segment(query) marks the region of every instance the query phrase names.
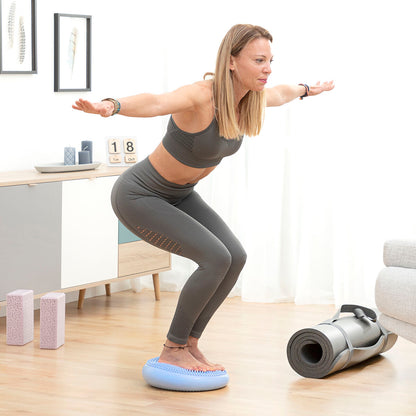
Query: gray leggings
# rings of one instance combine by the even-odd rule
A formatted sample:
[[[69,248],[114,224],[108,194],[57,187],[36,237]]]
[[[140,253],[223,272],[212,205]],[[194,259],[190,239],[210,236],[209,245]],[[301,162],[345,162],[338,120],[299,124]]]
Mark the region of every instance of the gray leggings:
[[[199,338],[210,319],[234,286],[246,260],[246,254],[240,243],[225,223],[201,198],[194,190],[194,184],[180,185],[167,181],[154,169],[149,160],[145,159],[132,167],[122,174],[115,184],[112,193],[112,205],[117,216],[128,229],[145,241],[164,250],[186,257],[197,263],[198,267],[185,284],[180,295],[175,313],[167,337],[171,341],[180,344],[186,344],[189,336]]]

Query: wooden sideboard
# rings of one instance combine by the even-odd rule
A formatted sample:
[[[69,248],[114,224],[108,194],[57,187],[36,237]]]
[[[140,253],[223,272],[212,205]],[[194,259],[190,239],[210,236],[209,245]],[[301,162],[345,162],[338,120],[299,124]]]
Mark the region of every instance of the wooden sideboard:
[[[106,284],[106,294],[110,295],[110,284],[117,281],[134,278],[145,275],[152,275],[156,300],[160,299],[159,284],[159,272],[171,270],[171,258],[170,254],[146,243],[127,230],[118,220],[112,210],[110,198],[112,187],[117,178],[126,168],[102,166],[94,170],[59,173],[39,173],[34,170],[7,172],[0,172],[0,304],[4,303],[7,293],[16,289],[33,289],[37,298],[50,291],[69,292],[79,290],[78,307],[82,307],[86,288]]]

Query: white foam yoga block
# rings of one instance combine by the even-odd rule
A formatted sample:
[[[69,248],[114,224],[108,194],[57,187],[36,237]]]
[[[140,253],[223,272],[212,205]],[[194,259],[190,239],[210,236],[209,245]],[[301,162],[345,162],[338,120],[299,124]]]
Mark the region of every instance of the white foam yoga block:
[[[40,304],[40,348],[45,349],[56,349],[64,344],[65,332],[65,294],[52,292],[41,297]]]
[[[218,371],[198,371],[188,370],[178,366],[158,362],[159,356],[147,361],[143,368],[142,372],[143,376],[147,383],[154,387],[167,390],[184,391],[190,392],[195,391],[204,391],[220,389],[226,386],[229,380],[229,377],[226,371],[216,370]]]
[[[33,290],[27,290],[21,289],[8,293],[6,299],[7,304],[6,309],[6,343],[9,345],[16,345],[21,346],[33,341],[34,331],[34,313]]]

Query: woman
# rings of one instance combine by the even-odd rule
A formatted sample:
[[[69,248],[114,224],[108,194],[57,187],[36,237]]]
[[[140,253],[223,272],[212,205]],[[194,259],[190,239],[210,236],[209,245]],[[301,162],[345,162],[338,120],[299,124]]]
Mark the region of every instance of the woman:
[[[107,99],[95,104],[80,98],[72,108],[106,117],[118,114],[133,117],[149,117],[172,114],[165,137],[149,157],[133,166],[120,176],[113,189],[112,202],[115,213],[123,224],[142,239],[163,249],[191,259],[199,265],[184,285],[159,361],[193,370],[205,371],[224,370],[223,366],[209,362],[198,347],[198,341],[208,322],[235,284],[246,260],[246,254],[240,243],[220,217],[206,204],[194,190],[195,184],[215,169],[223,157],[233,154],[241,147],[243,135],[254,136],[260,132],[265,106],[279,106],[300,97],[316,95],[334,88],[331,81],[311,87],[305,85],[280,85],[273,88],[265,88],[271,71],[272,54],[271,49],[272,36],[262,27],[250,25],[235,25],[225,36],[218,51],[215,75],[211,73],[212,79],[200,81],[165,94],[141,94],[117,100]]]

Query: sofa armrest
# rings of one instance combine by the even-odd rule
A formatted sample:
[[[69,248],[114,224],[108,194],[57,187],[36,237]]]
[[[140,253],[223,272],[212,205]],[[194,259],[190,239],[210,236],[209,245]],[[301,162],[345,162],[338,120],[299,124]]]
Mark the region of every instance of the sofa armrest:
[[[375,288],[375,299],[378,310],[383,313],[394,318],[411,324],[416,326],[416,269],[397,267],[388,267],[381,270],[377,278]]]
[[[383,258],[384,264],[388,267],[400,267],[416,269],[416,240],[406,239],[399,240],[399,239],[385,241],[384,245]]]

